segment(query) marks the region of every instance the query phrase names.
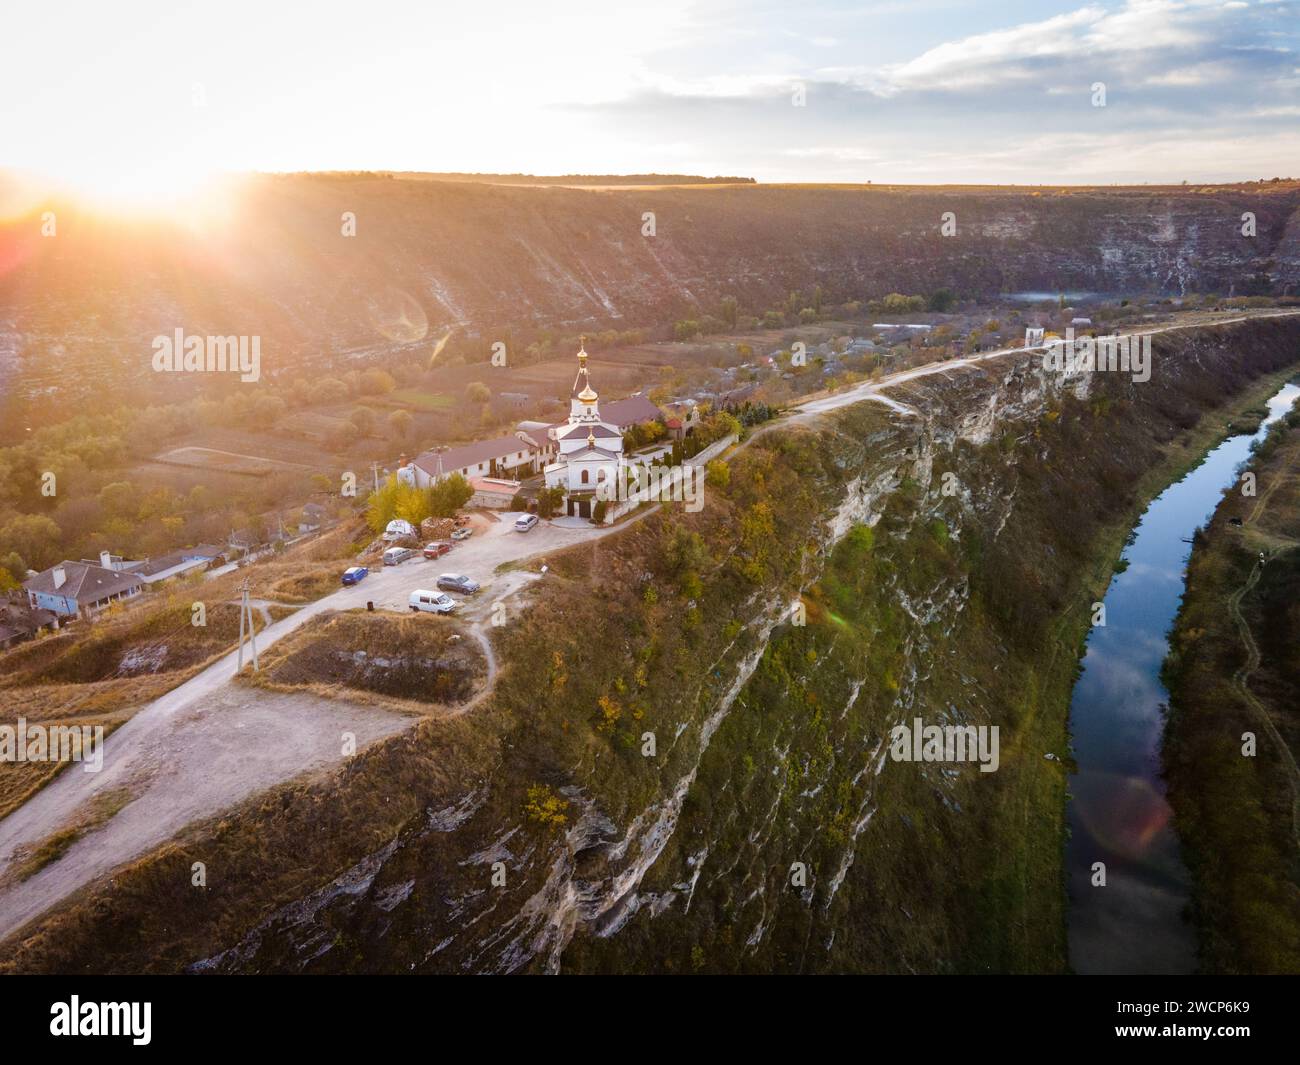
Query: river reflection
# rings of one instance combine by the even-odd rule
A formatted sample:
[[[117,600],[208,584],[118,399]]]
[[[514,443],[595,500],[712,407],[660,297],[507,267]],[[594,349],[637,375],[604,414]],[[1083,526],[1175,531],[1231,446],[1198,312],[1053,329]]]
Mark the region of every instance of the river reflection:
[[[1178,609],[1190,545],[1182,541],[1208,520],[1255,438],[1237,435],[1208,453],[1203,463],[1151,503],[1124,554],[1130,566],[1113,580],[1105,597],[1106,625],[1091,630],[1081,674],[1072,696],[1069,725],[1078,772],[1071,778],[1068,820],[1071,834],[1066,854],[1069,895],[1069,949],[1072,968],[1079,973],[1190,973],[1196,966],[1195,932],[1183,916],[1189,898],[1189,874],[1181,859],[1160,774],[1159,752],[1167,694],[1158,676],[1168,649],[1166,638]],[[1258,437],[1300,397],[1300,387],[1288,384],[1269,402],[1270,414]],[[1094,887],[1093,864],[1106,863],[1106,887]]]

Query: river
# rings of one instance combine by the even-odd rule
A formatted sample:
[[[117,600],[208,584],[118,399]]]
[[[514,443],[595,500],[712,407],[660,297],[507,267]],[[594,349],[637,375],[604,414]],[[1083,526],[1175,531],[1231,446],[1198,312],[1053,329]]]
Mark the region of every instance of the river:
[[[1255,440],[1300,397],[1300,387],[1288,383],[1269,402],[1269,416],[1256,434],[1232,436],[1207,453],[1201,464],[1158,496],[1145,511],[1123,553],[1128,569],[1114,577],[1104,599],[1104,625],[1094,625],[1070,705],[1070,727],[1077,772],[1071,777],[1066,862],[1069,895],[1068,928],[1070,964],[1077,973],[1180,974],[1196,970],[1196,935],[1184,912],[1189,900],[1190,877],[1181,857],[1160,771],[1160,749],[1167,696],[1159,674],[1168,649],[1167,638],[1181,600],[1190,545],[1183,541],[1208,520]],[[1105,863],[1105,886],[1093,886],[1094,864]]]

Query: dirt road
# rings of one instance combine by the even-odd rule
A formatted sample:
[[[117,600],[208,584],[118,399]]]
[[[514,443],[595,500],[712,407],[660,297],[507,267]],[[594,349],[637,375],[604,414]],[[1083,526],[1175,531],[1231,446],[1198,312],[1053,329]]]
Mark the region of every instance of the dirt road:
[[[105,741],[103,771],[93,774],[73,765],[0,823],[0,939],[80,887],[175,834],[191,821],[218,812],[265,788],[340,760],[343,731],[355,733],[357,748],[410,726],[415,719],[339,700],[269,693],[231,684],[238,657],[232,652],[139,712]],[[513,514],[498,523],[477,523],[475,534],[438,561],[415,559],[396,567],[381,567],[354,587],[342,588],[262,630],[258,637],[259,653],[312,619],[330,610],[362,608],[372,601],[377,609],[406,612],[411,590],[435,587],[438,573],[464,573],[483,585],[475,596],[462,598],[464,616],[488,658],[488,686],[457,713],[466,712],[488,692],[497,668],[489,637],[493,612],[509,612],[517,592],[540,578],[526,570],[495,571],[501,563],[526,559],[614,533],[623,528],[566,528],[544,523],[525,534],[513,531]],[[135,798],[105,824],[81,837],[58,859],[24,882],[15,882],[12,871],[26,853],[59,830],[78,824],[96,798],[126,786]],[[248,572],[255,589],[257,578],[255,567]]]
[[[411,719],[362,706],[304,696],[275,695],[229,684],[237,666],[234,652],[136,714],[106,741],[103,772],[89,773],[74,765],[0,823],[0,939],[72,892],[169,837],[194,820],[215,813],[260,790],[338,760],[343,730],[355,732],[359,746],[406,728]],[[500,564],[521,561],[617,533],[654,511],[649,507],[612,528],[568,528],[544,522],[528,533],[515,533],[511,513],[498,522],[478,521],[474,536],[437,561],[418,560],[374,571],[358,586],[340,589],[266,628],[258,637],[260,651],[325,611],[366,607],[406,612],[410,591],[434,587],[439,573],[463,573],[480,582],[483,589],[464,604],[463,614],[488,657],[490,679],[496,672],[490,641],[491,616],[499,603],[508,611],[519,590],[541,578],[520,569],[497,574]],[[948,374],[1000,357],[1028,352],[1024,347],[1001,349],[966,358],[913,368],[810,401],[756,434],[863,401],[881,401],[904,416],[916,413],[883,391],[931,374]],[[13,882],[14,859],[61,829],[78,823],[88,804],[106,790],[129,786],[135,798],[108,822],[79,839],[62,856],[23,883]],[[1152,333],[1244,320],[1240,317],[1153,328]],[[256,567],[248,571],[256,593]]]

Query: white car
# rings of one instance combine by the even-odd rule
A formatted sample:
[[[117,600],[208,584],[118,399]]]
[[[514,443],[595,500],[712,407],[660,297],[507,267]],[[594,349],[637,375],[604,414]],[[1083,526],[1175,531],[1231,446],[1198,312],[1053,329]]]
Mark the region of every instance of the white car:
[[[441,614],[449,614],[456,609],[457,603],[450,596],[440,592],[429,590],[417,589],[410,594],[408,604],[412,612],[429,612]]]
[[[534,514],[528,514],[517,519],[514,524],[515,531],[525,533],[534,528],[539,522],[538,516]]]

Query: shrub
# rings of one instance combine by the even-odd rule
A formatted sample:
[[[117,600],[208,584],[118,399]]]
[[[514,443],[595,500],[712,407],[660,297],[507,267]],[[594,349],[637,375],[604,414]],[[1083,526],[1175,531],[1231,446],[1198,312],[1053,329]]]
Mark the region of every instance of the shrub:
[[[528,788],[524,811],[528,820],[546,827],[562,827],[567,821],[566,811],[569,805],[567,801],[561,798],[547,785],[537,784]]]

